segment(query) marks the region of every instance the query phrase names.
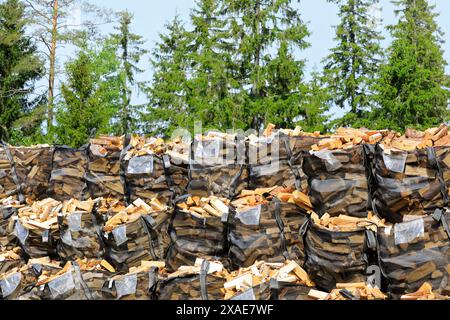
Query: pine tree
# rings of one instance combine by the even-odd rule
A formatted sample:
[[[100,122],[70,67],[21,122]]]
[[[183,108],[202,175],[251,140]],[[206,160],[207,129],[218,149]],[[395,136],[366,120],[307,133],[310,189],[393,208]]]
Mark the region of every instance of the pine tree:
[[[280,126],[291,126],[301,104],[302,97],[305,92],[305,87],[302,82],[304,65],[305,61],[294,56],[294,51],[298,52],[309,46],[305,38],[309,36],[309,31],[301,19],[299,10],[294,9],[291,5],[291,0],[224,0],[225,6],[225,13],[230,22],[230,31],[236,46],[232,56],[236,64],[236,77],[240,84],[241,100],[244,105],[244,120],[247,128],[260,129],[266,121],[271,121]]]
[[[143,82],[137,81],[136,76],[144,72],[139,66],[140,61],[147,52],[143,47],[144,42],[142,36],[135,34],[131,32],[131,27],[133,15],[127,11],[119,13],[120,20],[119,25],[116,29],[118,33],[113,35],[119,45],[119,55],[121,59],[121,80],[122,84],[121,95],[121,109],[118,116],[119,126],[117,133],[122,134],[129,133],[137,129],[137,121],[140,117],[140,106],[131,105],[132,93],[133,86],[138,91],[142,89]]]
[[[378,84],[380,108],[374,113],[374,122],[377,127],[387,127],[397,130],[402,130],[408,127],[423,129],[437,125],[446,119],[449,115],[450,83],[449,78],[445,73],[446,62],[443,57],[442,44],[442,33],[435,20],[437,14],[433,12],[434,6],[429,5],[426,0],[400,0],[394,2],[398,8],[395,13],[399,16],[398,24],[388,27],[394,39],[388,50],[388,61],[382,68]]]
[[[40,117],[39,112],[45,102],[45,98],[39,95],[33,97],[34,91],[34,86],[37,80],[43,76],[43,63],[37,53],[37,47],[25,33],[25,29],[29,22],[26,18],[24,5],[18,0],[7,0],[0,4],[0,113],[1,139],[8,140],[15,142],[26,142],[21,138],[25,135],[32,135],[36,132]]]
[[[58,107],[56,116],[57,125],[54,129],[57,136],[57,142],[71,146],[78,147],[86,143],[91,135],[95,133],[111,133],[111,120],[117,112],[121,97],[121,80],[118,71],[121,63],[116,56],[117,48],[116,43],[110,39],[105,39],[93,44],[86,40],[82,42],[75,58],[66,63],[65,67],[68,79],[62,84],[62,100]]]
[[[193,114],[194,112],[188,102],[190,95],[190,90],[188,86],[188,81],[190,70],[190,45],[191,39],[190,35],[184,27],[182,22],[177,15],[173,21],[166,25],[166,33],[160,34],[160,41],[156,44],[156,48],[152,51],[151,62],[153,69],[153,77],[150,85],[146,90],[150,102],[145,118],[146,122],[145,133],[150,134],[162,134],[169,137],[176,128],[184,128],[193,126]]]
[[[380,44],[382,37],[379,31],[374,27],[373,22],[369,9],[374,5],[378,4],[379,0],[328,0],[339,5],[339,15],[341,22],[336,28],[336,38],[337,46],[331,49],[331,53],[325,60],[324,75],[328,87],[332,94],[332,102],[337,106],[343,109],[349,109],[348,113],[339,121],[341,125],[352,125],[357,126],[367,115],[374,103],[374,80],[377,76],[382,58],[382,50]]]

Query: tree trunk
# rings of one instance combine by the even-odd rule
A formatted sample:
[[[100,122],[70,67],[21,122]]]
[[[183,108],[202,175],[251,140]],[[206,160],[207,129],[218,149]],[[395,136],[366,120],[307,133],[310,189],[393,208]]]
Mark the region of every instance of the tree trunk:
[[[58,19],[59,5],[58,0],[54,0],[53,5],[52,30],[52,36],[50,51],[49,55],[50,57],[49,80],[48,100],[47,115],[47,130],[48,132],[53,125],[53,117],[54,95],[55,74],[56,56],[57,32]]]

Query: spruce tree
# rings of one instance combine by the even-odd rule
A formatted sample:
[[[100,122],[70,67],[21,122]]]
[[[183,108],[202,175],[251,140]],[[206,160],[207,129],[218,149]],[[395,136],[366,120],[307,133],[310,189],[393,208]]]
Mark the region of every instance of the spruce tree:
[[[400,0],[394,2],[397,7],[396,13],[399,17],[398,24],[388,27],[394,39],[388,50],[388,59],[386,64],[382,67],[381,76],[378,84],[380,108],[375,111],[373,119],[378,127],[387,127],[397,130],[402,130],[408,127],[423,129],[435,126],[444,121],[449,114],[450,84],[449,78],[445,73],[446,62],[443,57],[442,44],[442,33],[435,20],[438,15],[433,11],[434,7],[425,0]]]
[[[145,71],[139,67],[139,63],[144,55],[147,54],[147,50],[143,48],[144,41],[142,36],[132,33],[131,26],[133,19],[133,15],[127,11],[119,13],[120,20],[119,25],[116,29],[119,32],[113,35],[117,42],[119,47],[118,52],[121,62],[120,71],[121,69],[121,80],[122,84],[121,93],[121,109],[118,115],[118,125],[117,134],[124,134],[132,132],[137,129],[137,119],[141,118],[140,107],[131,104],[133,88],[137,91],[142,90],[143,82],[136,79],[137,76]]]
[[[332,97],[332,103],[343,109],[349,109],[348,113],[338,122],[342,125],[360,125],[374,104],[374,96],[375,92],[374,85],[382,58],[382,50],[380,44],[382,37],[380,33],[373,25],[369,9],[374,5],[378,4],[379,0],[328,0],[339,5],[339,15],[341,22],[336,28],[336,47],[332,48],[329,56],[325,59],[324,76]]]
[[[29,22],[25,15],[25,8],[21,1],[17,0],[8,0],[0,3],[0,113],[1,139],[8,140],[15,142],[22,143],[32,142],[21,139],[26,135],[32,135],[38,132],[39,120],[41,119],[39,111],[45,103],[45,99],[43,96],[34,94],[34,86],[37,80],[43,76],[43,63],[38,54],[36,44],[25,34],[25,30]]]
[[[191,90],[188,85],[188,80],[191,68],[190,57],[190,47],[191,39],[190,35],[186,30],[180,18],[177,15],[171,22],[166,25],[166,32],[159,35],[160,39],[155,48],[151,54],[151,62],[153,69],[153,77],[150,86],[145,90],[148,96],[150,101],[146,116],[145,115],[146,124],[144,132],[148,134],[160,134],[168,136],[175,130],[180,127],[189,127],[193,126],[194,111],[188,102]]]
[[[294,52],[298,53],[309,46],[306,39],[309,35],[308,27],[301,19],[300,12],[291,6],[291,0],[224,0],[226,16],[229,20],[232,39],[236,46],[233,53],[233,60],[236,64],[236,77],[240,84],[241,99],[245,113],[243,118],[247,128],[261,129],[265,122],[271,121],[279,126],[291,126],[301,104],[305,88],[303,81],[303,73],[305,61],[294,56]]]
[[[116,56],[117,48],[116,43],[109,38],[92,43],[85,41],[78,50],[75,58],[67,62],[65,66],[65,71],[68,79],[63,83],[61,91],[63,100],[59,103],[56,115],[57,125],[54,129],[57,137],[57,142],[74,147],[78,147],[86,143],[91,135],[95,133],[108,133],[112,131],[111,124],[112,118],[117,114],[121,99],[121,80],[119,72],[120,62]]]

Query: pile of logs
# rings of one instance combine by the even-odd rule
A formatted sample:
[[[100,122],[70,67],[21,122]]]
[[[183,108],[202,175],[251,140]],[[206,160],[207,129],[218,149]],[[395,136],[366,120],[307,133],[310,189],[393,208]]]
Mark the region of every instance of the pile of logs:
[[[229,211],[229,200],[212,196],[206,198],[202,198],[198,196],[184,196],[177,200],[173,218],[169,227],[172,243],[166,258],[166,263],[169,270],[176,270],[181,266],[189,266],[194,264],[197,257],[212,260],[216,259],[221,260],[226,257],[226,221]]]
[[[224,285],[225,293],[224,300],[235,299],[256,300],[267,300],[271,299],[272,295],[271,281],[274,280],[279,283],[288,283],[292,285],[308,287],[313,287],[314,285],[305,270],[298,265],[295,261],[287,261],[283,263],[267,263],[262,261],[258,261],[250,267],[238,269],[227,276],[227,281]]]
[[[157,299],[162,300],[223,300],[225,293],[224,285],[227,280],[228,273],[220,262],[215,261],[207,262],[201,259],[197,259],[194,266],[180,266],[177,271],[169,274],[163,270],[159,275],[159,279],[156,292],[158,293]]]
[[[230,248],[229,255],[233,268],[248,267],[258,260],[263,260],[269,262],[283,262],[288,258],[303,264],[304,260],[304,248],[303,237],[300,233],[300,229],[308,220],[308,213],[311,207],[311,203],[306,195],[291,188],[275,187],[269,188],[262,188],[254,190],[245,190],[230,204],[234,207],[229,218],[229,240]]]
[[[121,153],[124,147],[124,137],[117,137],[101,136],[96,139],[91,139],[88,150],[88,169],[86,175],[87,184],[91,198],[106,197],[114,197],[122,200],[125,196],[125,192],[123,184],[123,178],[121,175]]]
[[[305,238],[306,255],[307,257],[305,267],[318,287],[329,291],[336,287],[336,283],[359,282],[366,281],[366,270],[370,260],[366,248],[366,238],[371,231],[365,231],[373,223],[365,218],[357,218],[346,216],[341,216],[332,218],[327,214],[320,218],[314,212],[311,216],[311,222]]]
[[[42,199],[48,196],[49,192],[49,181],[52,169],[52,162],[54,147],[46,145],[37,145],[39,146],[25,147],[14,147],[10,148],[21,191],[25,195],[33,199]]]
[[[214,195],[224,197],[231,198],[247,187],[248,179],[248,171],[245,159],[245,144],[244,140],[236,135],[232,135],[218,132],[210,132],[205,136],[197,135],[192,144],[191,163],[189,173],[189,183],[187,193],[200,196],[205,196]]]
[[[1,246],[0,249],[0,274],[2,274],[8,272],[9,270],[22,264],[23,260],[21,256],[21,248],[19,247],[12,248],[11,250],[5,249],[4,250]]]
[[[337,283],[335,288],[329,293],[318,291],[313,289],[309,292],[309,296],[314,299],[319,300],[386,300],[387,296],[378,288],[369,286],[364,282],[358,282],[356,283]]]
[[[156,199],[152,199],[149,204],[139,199],[125,209],[110,217],[106,222],[103,228],[104,233],[109,250],[108,254],[115,268],[120,271],[128,271],[130,267],[138,266],[142,260],[155,260],[157,257],[153,245],[151,233],[150,231],[154,222],[152,215],[156,215],[166,211],[168,208]]]
[[[62,203],[51,198],[48,198],[41,201],[36,201],[29,205],[18,209],[18,219],[15,225],[14,231],[16,236],[19,240],[26,254],[33,258],[56,255],[56,249],[60,236],[58,225],[58,214],[62,207]]]
[[[74,149],[66,147],[55,147],[53,158],[53,162],[50,180],[51,194],[53,198],[62,201],[74,198],[80,200],[85,199],[87,191],[85,177],[88,159],[86,148]]]
[[[0,200],[0,247],[4,247],[8,248],[15,245],[15,238],[13,230],[14,230],[14,217],[17,213],[17,210],[21,207],[23,207],[18,200],[11,196]]]
[[[17,197],[18,190],[18,186],[14,180],[13,174],[13,167],[11,162],[12,156],[10,152],[10,148],[7,146],[3,146],[5,147],[0,147],[0,198],[6,198],[12,196]],[[11,159],[10,158],[11,155]]]
[[[450,134],[448,129],[446,125],[442,124],[441,126],[435,128],[431,128],[424,131],[421,131],[413,129],[407,129],[404,135],[400,136],[400,134],[390,133],[386,139],[384,139],[383,144],[397,150],[408,151],[413,151],[419,149],[424,149],[428,147],[441,147],[450,146]]]
[[[435,214],[421,218],[415,218],[409,217],[407,222],[396,224],[392,227],[388,226],[379,230],[378,235],[380,266],[388,280],[388,290],[394,298],[400,298],[402,295],[416,292],[426,281],[441,294],[446,295],[450,295],[450,285],[448,284],[450,261],[450,237],[448,226],[450,223],[450,213],[437,210]]]
[[[72,198],[71,200],[64,202],[58,222],[61,238],[58,248],[58,255],[63,259],[68,260],[72,260],[76,258],[98,258],[103,256],[105,250],[101,234],[101,229],[96,220],[93,213],[95,202],[94,200],[80,201]]]

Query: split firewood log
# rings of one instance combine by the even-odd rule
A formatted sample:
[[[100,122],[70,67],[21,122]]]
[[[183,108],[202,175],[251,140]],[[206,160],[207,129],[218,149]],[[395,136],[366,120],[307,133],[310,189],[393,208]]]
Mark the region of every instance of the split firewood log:
[[[449,274],[450,245],[448,225],[450,221],[450,213],[438,210],[431,216],[419,217],[407,216],[407,222],[400,223],[379,229],[378,235],[380,266],[388,281],[387,292],[395,299],[399,299],[403,295],[415,292],[427,281],[437,293],[444,295],[450,295],[450,287],[447,281]]]
[[[385,300],[389,297],[378,288],[369,286],[364,282],[358,282],[356,283],[337,283],[335,288],[330,293],[314,290],[314,289],[309,292],[309,296],[313,299],[318,300]]]
[[[58,221],[61,238],[57,248],[59,257],[65,260],[73,260],[77,258],[99,258],[104,255],[105,247],[102,238],[102,225],[99,225],[93,213],[95,204],[99,200],[94,200],[90,199],[85,201],[81,201],[74,199],[64,202]]]
[[[412,293],[406,294],[401,296],[401,300],[450,300],[450,296],[443,296],[437,293],[433,292],[433,289],[431,285],[427,282],[425,282],[417,291]]]
[[[87,187],[85,177],[88,159],[87,151],[86,147],[75,149],[67,147],[55,147],[53,158],[53,164],[50,179],[51,194],[53,198],[60,201],[69,200],[73,198],[80,200],[84,200],[87,195]]]
[[[48,196],[49,190],[49,181],[52,169],[52,162],[54,147],[47,145],[36,145],[38,146],[24,147],[10,147],[15,169],[21,188],[21,190],[25,197],[29,197],[34,200],[38,199],[42,199]]]
[[[158,283],[156,291],[158,300],[223,300],[225,293],[224,286],[228,273],[221,263],[217,261],[208,261],[208,264],[202,259],[198,259],[194,266],[180,266],[176,272],[169,273],[163,269],[159,274],[158,279]]]
[[[226,219],[229,213],[229,200],[213,196],[202,198],[198,196],[185,196],[176,200],[174,216],[169,227],[170,235],[172,242],[166,257],[166,263],[168,270],[172,271],[176,270],[182,265],[186,266],[193,265],[197,258],[212,260],[218,260],[226,264],[226,245],[227,241],[226,236]]]
[[[45,256],[56,257],[56,249],[60,236],[58,225],[58,214],[62,207],[62,203],[51,198],[48,198],[41,201],[28,201],[28,206],[18,209],[18,218],[15,224],[14,233],[19,240],[26,254],[32,258],[37,258]]]
[[[437,147],[450,146],[450,134],[448,128],[445,124],[442,124],[438,127],[429,129],[422,131],[411,129],[407,129],[404,135],[400,136],[400,134],[391,134],[388,138],[383,141],[385,145],[398,151],[405,151],[409,152],[417,150],[424,149],[428,147]]]

